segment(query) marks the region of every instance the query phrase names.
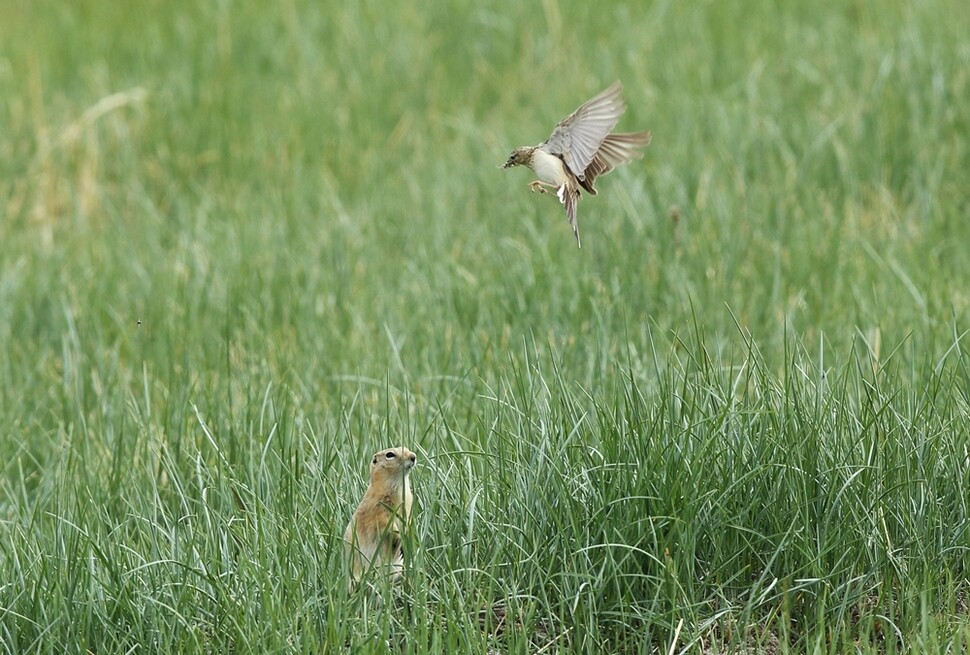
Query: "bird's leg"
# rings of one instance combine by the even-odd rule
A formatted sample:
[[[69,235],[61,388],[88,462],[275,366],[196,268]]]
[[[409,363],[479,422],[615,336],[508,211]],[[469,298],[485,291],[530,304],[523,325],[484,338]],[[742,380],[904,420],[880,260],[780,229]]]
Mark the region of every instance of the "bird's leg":
[[[528,186],[532,192],[549,193],[544,187],[555,188],[555,186],[544,182],[540,180],[533,180]]]

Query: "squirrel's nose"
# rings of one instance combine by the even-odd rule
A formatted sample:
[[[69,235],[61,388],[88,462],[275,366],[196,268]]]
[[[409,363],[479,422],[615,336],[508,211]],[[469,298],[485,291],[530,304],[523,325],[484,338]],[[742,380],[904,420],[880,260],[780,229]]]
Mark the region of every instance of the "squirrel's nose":
[[[412,453],[411,454],[409,458],[413,466],[415,464],[417,459],[416,454]]]

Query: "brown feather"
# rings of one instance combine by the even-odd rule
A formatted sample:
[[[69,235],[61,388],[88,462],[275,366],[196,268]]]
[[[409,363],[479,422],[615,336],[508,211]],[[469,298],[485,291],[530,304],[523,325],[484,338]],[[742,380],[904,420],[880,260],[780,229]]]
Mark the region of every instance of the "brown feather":
[[[636,149],[649,145],[651,138],[651,133],[647,131],[634,133],[615,133],[608,135],[600,146],[592,160],[584,172],[584,177],[578,181],[586,191],[592,195],[596,195],[594,184],[596,178],[610,172],[615,168],[636,159],[642,158],[643,153]]]

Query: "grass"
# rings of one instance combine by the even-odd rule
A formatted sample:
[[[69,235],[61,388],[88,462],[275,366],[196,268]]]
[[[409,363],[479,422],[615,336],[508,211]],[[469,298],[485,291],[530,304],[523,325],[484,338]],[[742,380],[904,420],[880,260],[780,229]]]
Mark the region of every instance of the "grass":
[[[957,0],[873,3],[558,3],[411,7],[375,3],[58,3],[0,2],[0,652],[504,652],[964,652],[970,648],[970,358],[967,352],[970,215],[970,23]],[[513,146],[540,141],[564,114],[618,78],[630,103],[619,129],[654,131],[645,158],[603,178],[600,195],[580,203],[581,251],[553,199],[526,193],[526,172],[497,170]],[[369,454],[394,443],[419,452],[409,567],[402,587],[381,605],[345,596],[341,533],[364,487]]]

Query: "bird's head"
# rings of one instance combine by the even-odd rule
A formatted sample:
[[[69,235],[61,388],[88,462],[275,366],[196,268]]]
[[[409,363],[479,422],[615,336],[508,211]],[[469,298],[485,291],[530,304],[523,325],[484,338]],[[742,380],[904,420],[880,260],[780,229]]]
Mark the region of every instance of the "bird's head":
[[[519,165],[523,165],[530,166],[535,148],[534,146],[524,146],[516,148],[512,151],[502,168],[508,168]]]

